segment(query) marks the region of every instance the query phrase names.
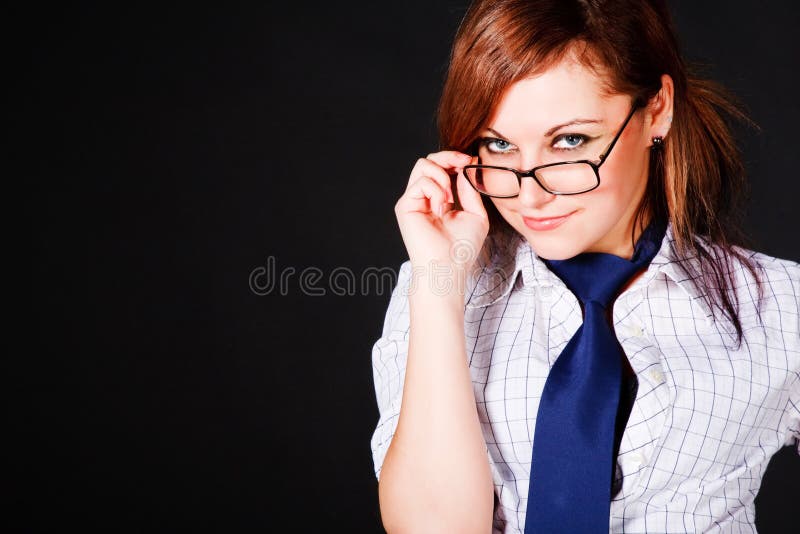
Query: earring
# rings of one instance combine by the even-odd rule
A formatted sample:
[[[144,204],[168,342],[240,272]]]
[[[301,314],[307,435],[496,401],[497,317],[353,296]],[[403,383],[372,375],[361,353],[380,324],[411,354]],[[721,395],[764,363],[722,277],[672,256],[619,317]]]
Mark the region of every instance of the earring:
[[[659,150],[663,148],[664,142],[664,141],[662,136],[654,136],[652,139],[652,143],[651,150]]]

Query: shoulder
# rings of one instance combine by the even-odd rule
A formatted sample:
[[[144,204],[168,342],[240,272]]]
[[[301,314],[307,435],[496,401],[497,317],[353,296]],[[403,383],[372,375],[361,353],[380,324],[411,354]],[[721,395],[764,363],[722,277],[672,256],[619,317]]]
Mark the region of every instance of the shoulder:
[[[792,308],[796,311],[800,302],[800,263],[788,259],[771,256],[764,253],[741,247],[731,247],[736,254],[730,256],[730,261],[734,276],[735,288],[738,294],[748,291],[755,286],[763,289],[765,298],[788,297],[787,303],[793,303]],[[721,247],[714,245],[716,257],[720,257]]]
[[[766,281],[778,283],[784,282],[791,285],[796,289],[800,289],[800,263],[787,259],[770,256],[766,254],[745,249],[738,249],[750,257],[758,266]]]
[[[780,258],[742,248],[737,248],[743,257],[749,259],[756,268],[757,279],[746,267],[741,259],[736,258],[736,274],[737,294],[740,301],[747,300],[747,296],[754,292],[750,289],[754,286],[760,291],[759,310],[780,318],[783,329],[788,329],[796,333],[800,332],[800,263],[788,259]]]
[[[732,310],[743,331],[761,332],[761,335],[776,336],[793,346],[800,346],[800,264],[794,261],[772,256],[743,247],[726,247],[697,235],[693,236],[691,246],[678,247],[675,237],[669,227],[660,251],[654,259],[652,269],[664,273],[671,282],[677,285],[708,320],[715,323],[718,330],[733,334],[737,329],[730,314]],[[667,291],[666,298],[680,298],[679,294]]]
[[[739,317],[745,324],[749,319],[758,320],[759,324],[778,326],[783,333],[800,334],[800,263],[787,259],[777,257],[742,247],[732,247],[733,254],[728,255],[729,266],[733,285],[730,289],[739,307]],[[705,247],[710,250],[715,258],[725,257],[721,246],[704,243]]]
[[[732,280],[735,284],[734,288],[739,293],[758,285],[766,289],[773,289],[782,294],[787,293],[791,294],[797,302],[800,297],[800,263],[788,259],[771,256],[761,252],[738,246],[731,247],[731,253],[727,253],[722,246],[711,242],[701,237],[695,237],[696,242],[708,253],[710,258],[718,261],[728,259],[728,268],[732,275]]]
[[[396,282],[392,291],[384,320],[381,339],[404,339],[408,337],[409,323],[409,317],[408,296],[413,283],[412,268],[411,260],[406,260],[401,263],[398,271]]]

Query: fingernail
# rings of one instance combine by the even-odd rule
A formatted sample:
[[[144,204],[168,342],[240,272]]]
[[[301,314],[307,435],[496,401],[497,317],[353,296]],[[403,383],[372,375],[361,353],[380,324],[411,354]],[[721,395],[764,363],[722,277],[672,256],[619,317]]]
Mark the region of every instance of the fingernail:
[[[444,205],[440,204],[437,209],[438,217],[441,218],[442,218],[443,214],[443,206]]]

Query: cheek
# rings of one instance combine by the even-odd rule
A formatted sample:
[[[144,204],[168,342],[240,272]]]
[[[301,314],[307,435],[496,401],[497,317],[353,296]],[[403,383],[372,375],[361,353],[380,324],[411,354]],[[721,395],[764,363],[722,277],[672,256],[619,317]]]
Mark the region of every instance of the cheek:
[[[500,199],[490,198],[489,200],[495,207],[499,213],[504,214],[508,213],[508,205],[511,201],[511,199]]]
[[[631,138],[632,142],[615,148],[625,148],[617,154],[618,158],[611,158],[600,168],[601,184],[597,191],[602,195],[618,201],[630,201],[632,196],[638,195],[646,185],[647,175],[648,154],[635,144],[636,139]]]
[[[522,229],[519,217],[514,214],[519,211],[516,199],[489,199],[501,216],[505,220],[519,231],[522,231]]]

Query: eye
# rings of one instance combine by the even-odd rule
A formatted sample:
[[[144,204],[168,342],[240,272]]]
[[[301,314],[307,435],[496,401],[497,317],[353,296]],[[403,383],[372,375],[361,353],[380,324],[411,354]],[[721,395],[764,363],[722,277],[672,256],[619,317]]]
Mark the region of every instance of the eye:
[[[573,150],[580,147],[586,143],[589,138],[586,136],[579,134],[565,134],[556,138],[556,141],[552,147],[557,150]]]
[[[507,141],[502,139],[494,138],[481,138],[481,143],[490,153],[497,154],[506,154],[513,150],[514,145]]]

